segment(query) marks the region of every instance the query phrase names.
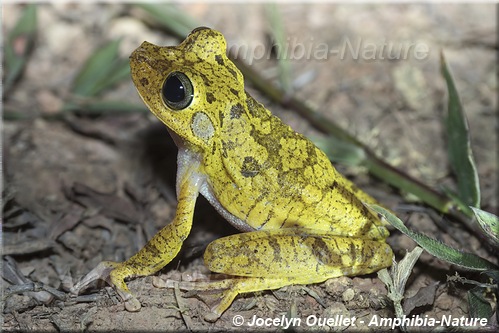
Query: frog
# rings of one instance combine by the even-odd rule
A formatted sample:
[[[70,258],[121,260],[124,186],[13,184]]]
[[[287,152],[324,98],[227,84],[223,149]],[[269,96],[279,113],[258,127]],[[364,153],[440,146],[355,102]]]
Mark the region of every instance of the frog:
[[[130,56],[131,76],[139,95],[147,107],[166,127],[178,149],[176,183],[177,205],[174,219],[159,231],[139,252],[123,262],[103,261],[71,289],[76,294],[94,281],[101,279],[113,286],[129,311],[139,311],[142,305],[126,285],[125,278],[155,274],[176,257],[191,230],[195,205],[201,193],[220,215],[241,232],[214,240],[204,251],[204,264],[211,272],[223,274],[227,279],[201,282],[181,282],[177,284],[182,290],[217,291],[220,299],[211,306],[204,319],[216,321],[240,294],[278,289],[285,286],[315,284],[337,277],[369,274],[391,265],[393,253],[386,241],[389,233],[385,223],[364,204],[379,204],[374,198],[361,190],[339,172],[324,153],[311,141],[280,120],[246,91],[243,74],[227,56],[227,43],[221,32],[202,26],[194,30],[177,46],[160,46],[144,41]]]

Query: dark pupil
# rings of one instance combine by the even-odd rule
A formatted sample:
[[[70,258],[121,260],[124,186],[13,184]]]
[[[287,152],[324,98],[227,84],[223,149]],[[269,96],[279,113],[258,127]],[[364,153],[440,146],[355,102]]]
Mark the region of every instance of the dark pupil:
[[[183,101],[185,97],[185,88],[181,80],[175,75],[170,76],[167,80],[163,86],[163,95],[165,99],[172,103],[177,103]]]

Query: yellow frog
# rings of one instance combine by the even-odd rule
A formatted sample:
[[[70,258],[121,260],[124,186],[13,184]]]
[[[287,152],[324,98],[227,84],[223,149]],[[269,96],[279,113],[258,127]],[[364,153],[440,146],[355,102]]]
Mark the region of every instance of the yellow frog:
[[[376,202],[336,171],[324,153],[305,137],[295,132],[244,91],[243,75],[226,56],[226,43],[222,34],[209,28],[196,28],[178,47],[161,47],[145,42],[130,56],[132,78],[141,97],[150,110],[165,124],[179,149],[176,187],[178,200],[175,219],[160,231],[135,255],[122,263],[102,262],[72,289],[77,292],[96,279],[104,279],[116,289],[130,312],[140,310],[140,303],[131,293],[123,280],[128,277],[153,274],[174,259],[191,230],[194,208],[200,192],[227,221],[244,233],[217,239],[207,247],[204,257],[205,264],[211,271],[235,276],[230,279],[193,284],[195,289],[221,291],[220,302],[212,307],[207,319],[216,320],[231,304],[238,294],[278,288],[289,285],[318,283],[334,277],[367,274],[392,265],[392,250],[385,241],[389,234],[378,218],[362,204]]]

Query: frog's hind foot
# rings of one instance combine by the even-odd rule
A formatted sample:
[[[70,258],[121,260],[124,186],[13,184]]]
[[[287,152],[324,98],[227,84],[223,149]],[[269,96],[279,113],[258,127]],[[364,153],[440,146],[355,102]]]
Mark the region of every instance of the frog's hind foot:
[[[230,306],[239,293],[239,284],[244,283],[244,279],[240,278],[228,278],[220,279],[221,276],[215,280],[207,281],[177,281],[170,279],[153,279],[153,286],[160,288],[177,288],[186,292],[182,296],[186,298],[195,297],[199,299],[210,308],[210,312],[204,314],[204,319],[209,322],[216,322],[220,317]]]
[[[84,290],[95,281],[100,280],[104,281],[114,288],[122,300],[124,301],[126,310],[132,312],[140,311],[141,305],[137,298],[130,292],[124,281],[124,278],[120,278],[121,274],[115,269],[120,267],[121,263],[107,261],[103,261],[93,269],[70,289],[71,294],[78,295],[83,290]]]

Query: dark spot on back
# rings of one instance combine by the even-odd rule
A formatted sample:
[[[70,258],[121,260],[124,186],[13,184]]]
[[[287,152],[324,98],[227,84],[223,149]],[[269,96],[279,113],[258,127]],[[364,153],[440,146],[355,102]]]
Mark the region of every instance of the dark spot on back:
[[[338,185],[338,183],[335,179],[332,184],[329,186],[331,189],[335,189]]]
[[[219,112],[219,124],[220,128],[223,128],[225,115],[224,112]]]
[[[149,85],[149,82],[147,78],[141,78],[140,81],[141,85],[145,86]]]
[[[199,73],[199,74],[202,78],[203,80],[203,84],[204,82],[205,86],[210,87],[212,84],[211,80],[206,75],[202,73]]]
[[[222,156],[227,159],[228,155],[227,151],[235,149],[235,145],[233,141],[222,141]]]
[[[312,245],[311,243],[312,252],[315,257],[316,257],[317,261],[324,265],[329,265],[333,264],[338,263],[339,258],[329,250],[329,248],[325,241],[318,237],[314,237],[313,240],[314,240]]]
[[[230,111],[230,118],[233,119],[239,119],[244,112],[242,105],[240,103],[236,103],[238,104],[233,105]]]
[[[215,142],[213,140],[212,149],[212,155],[215,156],[217,151],[217,146]]]
[[[243,165],[241,169],[241,174],[245,177],[253,177],[257,175],[260,171],[260,166],[259,166],[257,161],[252,157],[248,156],[244,158]]]
[[[228,67],[227,69],[233,76],[237,81],[238,77],[236,71],[235,72],[232,68]]]
[[[218,64],[222,66],[224,65],[224,63],[223,59],[221,55],[215,55],[215,59]]]
[[[275,238],[269,238],[268,240],[269,244],[273,251],[274,259],[273,261],[275,262],[279,262],[281,260],[280,249],[281,248],[279,244],[276,240]]]
[[[211,103],[215,101],[216,99],[212,93],[206,93],[206,98],[207,102],[211,104]]]
[[[231,88],[230,89],[230,90],[234,95],[238,97],[239,95],[239,94],[238,90]]]

